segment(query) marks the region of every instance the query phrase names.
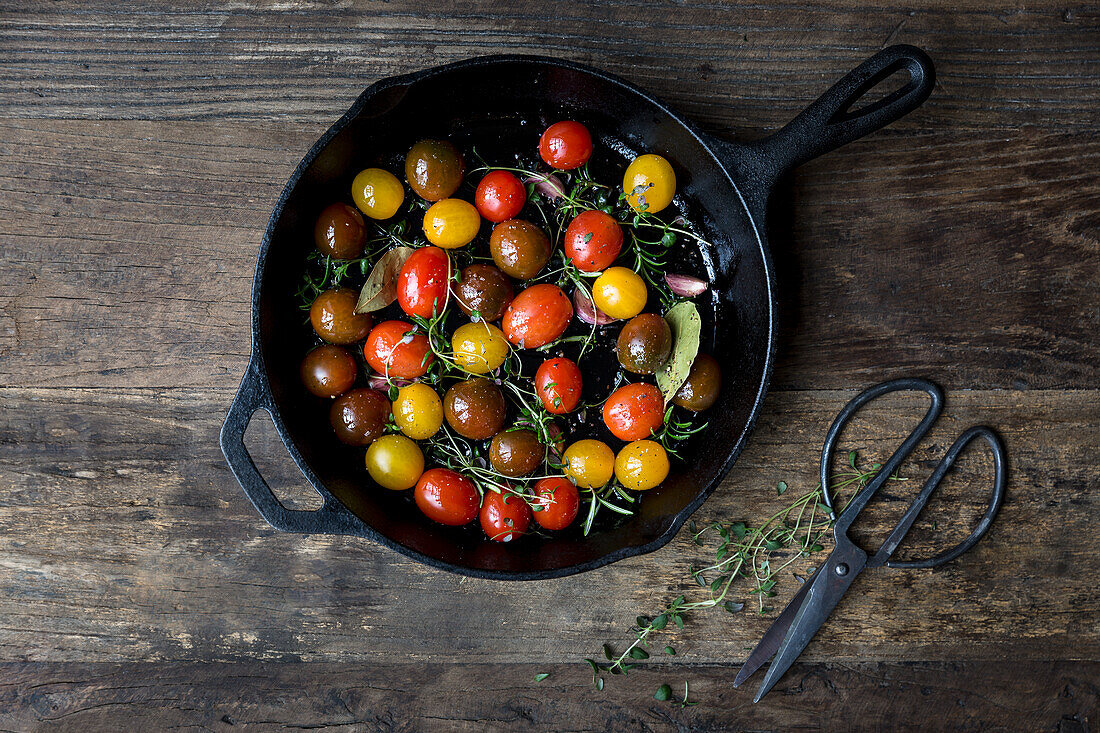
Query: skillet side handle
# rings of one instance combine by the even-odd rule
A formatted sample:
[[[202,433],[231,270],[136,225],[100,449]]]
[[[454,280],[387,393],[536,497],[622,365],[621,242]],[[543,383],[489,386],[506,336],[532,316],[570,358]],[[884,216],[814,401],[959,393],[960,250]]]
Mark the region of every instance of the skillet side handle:
[[[301,533],[313,533],[332,532],[329,528],[332,508],[327,497],[323,506],[315,511],[286,509],[278,500],[260,473],[243,442],[245,432],[254,413],[261,408],[270,412],[272,404],[266,385],[254,356],[249,364],[220,433],[220,445],[231,470],[247,496],[260,514],[271,526],[282,531]]]
[[[901,44],[883,49],[846,75],[784,127],[772,135],[751,145],[760,152],[760,159],[770,160],[770,184],[792,168],[858,139],[896,121],[921,105],[932,92],[935,82],[935,70],[932,60],[924,51],[913,46]],[[874,102],[854,111],[852,107],[863,97],[888,78],[903,70],[909,73],[910,79],[904,86]]]

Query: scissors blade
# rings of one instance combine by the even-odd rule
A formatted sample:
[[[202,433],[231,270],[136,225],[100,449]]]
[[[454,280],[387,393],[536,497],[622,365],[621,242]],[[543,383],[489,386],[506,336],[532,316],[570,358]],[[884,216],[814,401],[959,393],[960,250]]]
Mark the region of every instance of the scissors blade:
[[[805,648],[866,564],[867,554],[850,542],[837,545],[810,583],[808,594],[798,611],[776,654],[754,699],[754,703],[763,698],[786,672]]]
[[[763,637],[750,654],[735,678],[733,685],[735,689],[756,672],[765,662],[775,654],[803,603],[809,589],[816,577],[816,573],[807,580],[768,629]]]

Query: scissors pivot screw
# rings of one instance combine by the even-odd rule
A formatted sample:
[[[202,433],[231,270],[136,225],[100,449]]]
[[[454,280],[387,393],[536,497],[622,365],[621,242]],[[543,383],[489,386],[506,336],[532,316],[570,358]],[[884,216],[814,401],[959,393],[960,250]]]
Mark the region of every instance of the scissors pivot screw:
[[[841,563],[836,566],[835,571],[836,575],[840,576],[844,576],[848,574],[849,568],[847,564]]]

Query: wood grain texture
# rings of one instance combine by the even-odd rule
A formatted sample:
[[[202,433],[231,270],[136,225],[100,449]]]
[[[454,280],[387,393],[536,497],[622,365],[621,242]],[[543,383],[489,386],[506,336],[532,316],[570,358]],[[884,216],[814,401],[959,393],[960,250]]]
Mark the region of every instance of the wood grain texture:
[[[770,233],[779,273],[782,331],[773,389],[842,388],[917,371],[951,388],[1094,388],[1100,378],[1100,173],[1100,138],[1086,134],[1048,134],[1026,129],[992,141],[987,134],[944,131],[913,136],[880,134],[805,166],[777,196]],[[235,386],[247,360],[250,287],[258,243],[272,205],[298,160],[322,131],[321,126],[224,122],[172,122],[0,120],[0,232],[6,266],[0,269],[0,383],[23,386],[106,387]]]
[[[575,666],[440,664],[289,665],[267,664],[4,664],[0,668],[0,728],[26,731],[40,725],[56,731],[163,729],[230,731],[282,728],[348,731],[485,731],[546,730],[601,733],[634,733],[671,730],[686,731],[878,731],[881,721],[891,721],[894,730],[1013,731],[1088,731],[1100,709],[1100,664],[1033,663],[1016,665],[988,662],[955,664],[926,663],[797,664],[788,678],[758,705],[751,704],[752,689],[731,687],[735,667],[716,665],[697,666],[688,674],[667,665],[651,665],[627,677],[611,679],[603,693],[593,689],[590,672]],[[699,706],[683,708],[653,700],[653,689],[668,681],[682,696],[684,679],[689,680],[689,700],[702,700]],[[531,680],[540,671],[552,676],[538,685]],[[981,689],[969,689],[973,680],[981,680]]]
[[[660,94],[700,121],[720,128],[757,131],[782,125],[837,78],[885,44],[912,43],[926,48],[938,63],[939,87],[922,114],[901,122],[899,129],[1014,129],[1029,123],[1054,129],[1093,128],[1100,94],[1097,34],[1100,12],[1095,6],[1041,2],[929,2],[914,6],[844,2],[793,3],[786,0],[754,4],[688,0],[668,4],[621,0],[581,3],[559,0],[499,4],[465,0],[444,3],[247,0],[232,3],[178,2],[167,12],[157,2],[118,3],[70,1],[11,4],[0,17],[0,33],[8,42],[0,95],[6,115],[55,117],[175,119],[275,118],[322,123],[337,117],[364,87],[378,78],[486,53],[538,53],[592,63]]]
[[[687,579],[688,566],[707,557],[683,532],[667,549],[583,575],[552,581],[516,584],[468,579],[425,568],[362,539],[281,534],[266,527],[236,487],[218,452],[216,434],[230,393],[226,391],[0,389],[0,484],[10,487],[0,503],[0,658],[37,661],[244,660],[370,661],[563,662],[598,653],[600,641],[625,639],[633,617],[696,586]],[[1100,567],[1090,539],[1100,530],[1100,515],[1090,467],[1100,429],[1097,392],[959,392],[905,474],[912,476],[859,525],[861,538],[880,537],[903,497],[912,495],[957,433],[978,421],[1000,426],[1012,461],[1012,478],[1001,516],[985,541],[963,559],[935,571],[865,573],[851,602],[841,606],[804,655],[807,661],[1005,660],[1096,659],[1100,652],[1100,595],[1094,580]],[[759,519],[791,500],[775,496],[781,478],[799,492],[812,488],[822,433],[850,392],[792,392],[773,395],[750,446],[723,486],[700,511],[697,519]],[[962,538],[984,509],[991,478],[988,456],[975,451],[928,510],[910,553]],[[734,623],[723,611],[700,615],[681,640],[694,663],[738,660],[773,618],[746,612]],[[892,452],[923,411],[919,398],[898,398],[876,406],[844,436],[843,445],[862,448],[868,463]],[[278,447],[260,431],[255,443],[260,460],[270,467]],[[788,574],[772,602],[780,609],[799,584]],[[302,486],[294,474],[267,471],[281,487]],[[803,575],[813,560],[795,563]],[[744,587],[737,600],[754,601]]]

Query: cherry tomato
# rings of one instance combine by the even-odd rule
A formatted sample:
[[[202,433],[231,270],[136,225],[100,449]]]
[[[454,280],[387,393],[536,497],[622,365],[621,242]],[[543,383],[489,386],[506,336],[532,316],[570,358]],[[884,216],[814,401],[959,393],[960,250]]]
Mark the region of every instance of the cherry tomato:
[[[664,415],[664,400],[661,392],[655,385],[643,383],[632,383],[619,388],[609,397],[603,408],[603,418],[606,425],[615,436],[625,441],[633,441],[651,437],[652,432],[662,427]]]
[[[565,414],[575,410],[580,401],[582,392],[582,373],[575,362],[567,358],[560,357],[544,361],[536,371],[534,382],[537,393],[546,410],[552,414]]]
[[[356,259],[363,253],[366,231],[364,221],[358,211],[353,207],[341,202],[332,204],[323,210],[316,221],[314,231],[314,241],[319,251],[335,259]]]
[[[344,345],[354,343],[364,338],[370,332],[373,319],[369,313],[359,314],[353,313],[358,301],[358,294],[352,288],[333,288],[320,294],[313,303],[310,310],[310,320],[315,332],[324,340],[330,343]]]
[[[669,472],[669,461],[666,450],[660,443],[652,440],[638,440],[630,443],[619,451],[615,463],[615,475],[624,488],[640,491],[651,489],[663,482]]]
[[[385,170],[377,168],[368,168],[357,174],[352,183],[352,197],[358,209],[372,219],[383,220],[394,216],[400,208],[404,200],[405,191],[397,177]]]
[[[424,470],[424,458],[421,450],[414,441],[402,435],[391,434],[376,439],[368,448],[365,457],[366,468],[374,481],[384,488],[396,491],[405,490],[414,487]]]
[[[346,350],[338,346],[324,344],[310,351],[301,363],[300,374],[303,383],[310,392],[318,397],[329,398],[336,397],[350,389],[354,384],[358,370],[354,356]]]
[[[529,280],[539,273],[550,259],[552,248],[551,242],[542,229],[527,221],[515,219],[503,222],[494,228],[490,237],[490,250],[494,261],[498,268],[511,277],[521,280]]]
[[[535,484],[534,489],[538,505],[543,507],[540,511],[532,512],[537,523],[545,529],[556,530],[565,529],[573,522],[579,512],[579,493],[576,486],[566,478],[559,477],[541,479]]]
[[[415,193],[428,201],[437,201],[451,197],[460,185],[465,171],[463,157],[453,144],[447,141],[424,139],[414,144],[406,156],[405,167],[406,178]]]
[[[525,533],[530,525],[531,513],[525,501],[520,497],[507,492],[486,491],[479,513],[480,524],[488,538],[494,541],[508,542]]]
[[[445,249],[455,249],[466,245],[476,237],[480,228],[481,219],[476,209],[472,204],[460,199],[448,198],[434,203],[424,215],[423,230],[429,242]]]
[[[676,190],[676,178],[672,167],[666,159],[657,154],[645,154],[634,159],[624,173],[623,188],[630,206],[636,210],[655,213],[665,209],[671,202]]]
[[[502,429],[506,416],[507,406],[500,388],[490,380],[482,377],[476,377],[453,384],[445,393],[443,403],[445,417],[450,426],[463,437],[473,440],[484,440],[492,437]]]
[[[621,330],[616,342],[616,350],[619,363],[629,371],[644,374],[655,374],[669,357],[672,343],[671,331],[667,321],[659,314],[647,313],[634,317]]]
[[[469,323],[458,327],[452,337],[452,349],[455,362],[466,371],[477,374],[485,374],[501,366],[507,358],[509,351],[509,345],[500,329],[486,320],[475,323]]]
[[[541,443],[533,430],[525,429],[513,429],[497,433],[492,439],[489,452],[490,464],[499,473],[512,477],[519,477],[529,474],[543,463],[546,452],[545,446]]]
[[[426,516],[439,523],[450,526],[462,526],[474,520],[478,515],[480,504],[480,498],[474,484],[471,480],[452,470],[443,468],[434,468],[423,473],[415,485],[414,498],[417,505]]]
[[[440,428],[444,419],[442,401],[434,389],[423,383],[413,383],[399,389],[397,397],[392,406],[393,420],[404,435],[414,439],[423,440],[432,437]]]
[[[648,296],[646,285],[642,277],[627,267],[609,267],[594,282],[592,288],[592,296],[597,308],[612,318],[622,320],[634,318],[644,309]]]
[[[376,373],[390,378],[405,379],[415,379],[424,375],[435,358],[430,352],[428,341],[423,333],[413,333],[413,326],[407,322],[391,320],[380,323],[371,330],[364,346],[364,355],[368,364]]]
[[[405,262],[398,274],[397,283],[397,300],[402,310],[408,315],[430,318],[436,313],[441,313],[445,310],[449,295],[450,261],[446,252],[438,247],[426,246],[415,250]]]
[[[333,403],[330,409],[330,421],[337,436],[344,443],[355,446],[367,446],[383,434],[386,419],[391,413],[390,403],[386,396],[378,390],[362,388],[352,390],[338,397]]]
[[[573,316],[573,310],[571,301],[560,288],[552,284],[539,284],[528,288],[519,293],[506,308],[502,321],[503,332],[509,342],[522,348],[537,348],[557,339],[566,330]]]
[[[580,167],[589,160],[593,150],[593,145],[590,133],[584,125],[573,121],[562,121],[549,126],[541,136],[539,146],[540,157],[549,165],[560,170],[570,170]]]
[[[610,447],[604,442],[593,439],[582,439],[571,444],[563,454],[564,473],[580,488],[598,488],[607,484],[613,474],[615,457]]]
[[[578,269],[587,272],[600,271],[610,266],[620,254],[623,243],[623,232],[618,222],[605,212],[597,210],[586,210],[575,217],[567,228],[564,240],[564,250],[566,255]]]
[[[510,172],[499,170],[490,172],[481,180],[476,189],[474,199],[476,207],[482,217],[496,224],[519,215],[526,201],[526,190],[518,178]]]
[[[480,264],[472,264],[461,270],[460,280],[453,288],[459,308],[474,320],[496,321],[502,317],[505,309],[514,297],[514,292],[511,281],[502,271],[492,265]]]
[[[674,396],[673,401],[676,405],[695,412],[705,410],[712,406],[717,399],[721,385],[721,370],[717,360],[707,354],[700,353],[696,357],[690,369],[687,379]]]

